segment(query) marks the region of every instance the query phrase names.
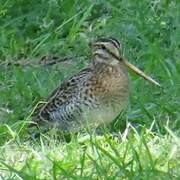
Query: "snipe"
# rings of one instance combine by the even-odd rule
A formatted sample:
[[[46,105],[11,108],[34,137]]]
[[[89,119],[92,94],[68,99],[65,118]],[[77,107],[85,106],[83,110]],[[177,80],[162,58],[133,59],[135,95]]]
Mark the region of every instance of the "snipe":
[[[93,57],[88,67],[82,70],[78,73],[74,75],[70,78],[61,83],[59,87],[54,90],[47,100],[47,103],[40,106],[34,113],[33,118],[34,124],[39,122],[50,125],[55,125],[59,128],[64,131],[77,131],[85,127],[95,127],[103,123],[108,123],[112,121],[119,113],[123,108],[127,101],[129,92],[129,84],[126,66],[133,70],[138,74],[156,85],[160,86],[156,81],[145,75],[145,74],[122,57],[122,52],[121,45],[117,39],[111,38],[101,38],[92,44],[92,51]]]

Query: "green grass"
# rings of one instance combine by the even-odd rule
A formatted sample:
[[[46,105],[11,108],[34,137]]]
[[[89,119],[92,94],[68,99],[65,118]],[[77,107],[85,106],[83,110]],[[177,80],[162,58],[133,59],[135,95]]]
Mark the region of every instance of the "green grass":
[[[30,0],[0,0],[0,155],[0,179],[180,179],[180,173],[180,79],[180,56],[179,43],[180,39],[179,16],[180,3],[175,0],[150,1],[146,0],[124,0],[94,1],[86,0],[82,1],[78,0]],[[128,108],[104,134],[100,136],[90,134],[85,136],[81,134],[74,136],[71,142],[67,143],[61,140],[56,129],[46,133],[42,133],[39,139],[33,140],[28,132],[27,124],[30,119],[29,115],[36,104],[47,96],[60,82],[88,64],[91,54],[88,44],[99,36],[108,36],[114,36],[122,42],[124,51],[124,56],[147,73],[159,81],[163,89],[155,87],[141,79],[131,72],[129,74],[131,81],[131,90]],[[39,63],[41,57],[55,55],[60,59],[69,58],[67,61],[45,66]],[[112,137],[112,133],[117,135]]]

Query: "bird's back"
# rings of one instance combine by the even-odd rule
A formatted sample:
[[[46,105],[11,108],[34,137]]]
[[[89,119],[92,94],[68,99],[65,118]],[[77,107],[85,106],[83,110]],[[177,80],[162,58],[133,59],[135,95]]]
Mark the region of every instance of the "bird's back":
[[[93,103],[95,106],[95,102],[92,96],[90,100],[84,95],[84,93],[86,82],[92,77],[93,73],[93,69],[91,68],[86,68],[81,71],[67,80],[67,81],[62,82],[62,84],[54,90],[51,94],[47,99],[45,104],[41,104],[35,111],[34,116],[33,114],[33,119],[36,123],[43,122],[44,122],[51,125],[57,125],[61,129],[67,131],[65,130],[70,130],[77,127],[74,126],[80,126],[82,114],[83,112],[83,107],[90,108],[93,106],[90,102],[90,101],[94,101]],[[86,102],[84,101],[87,100]]]

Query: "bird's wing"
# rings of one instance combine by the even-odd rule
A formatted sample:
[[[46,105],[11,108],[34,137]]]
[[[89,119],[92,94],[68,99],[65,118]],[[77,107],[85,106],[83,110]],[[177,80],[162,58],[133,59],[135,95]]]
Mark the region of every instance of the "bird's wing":
[[[52,114],[57,112],[58,110],[58,113],[63,113],[63,108],[70,108],[66,106],[72,106],[72,102],[74,98],[75,99],[84,83],[85,82],[92,76],[92,73],[93,69],[91,68],[87,68],[80,71],[80,72],[70,78],[66,81],[63,82],[60,86],[55,89],[47,99],[47,103],[42,105],[38,106],[33,115],[33,121],[38,122],[42,120],[46,121],[50,121],[52,118]]]

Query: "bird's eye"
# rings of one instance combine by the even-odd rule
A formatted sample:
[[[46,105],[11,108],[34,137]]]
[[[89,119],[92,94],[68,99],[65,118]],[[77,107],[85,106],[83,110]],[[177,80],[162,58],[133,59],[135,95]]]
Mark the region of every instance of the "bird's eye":
[[[106,47],[103,45],[100,47],[104,50],[106,50]]]

